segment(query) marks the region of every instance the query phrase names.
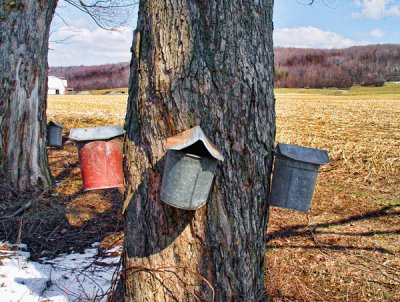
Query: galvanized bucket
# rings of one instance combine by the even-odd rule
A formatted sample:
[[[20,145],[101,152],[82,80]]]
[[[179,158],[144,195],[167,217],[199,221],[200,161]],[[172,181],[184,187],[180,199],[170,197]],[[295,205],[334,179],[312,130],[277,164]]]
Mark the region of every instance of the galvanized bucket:
[[[218,160],[223,160],[222,155],[212,143],[208,140],[199,126],[197,126],[166,140],[168,148],[160,195],[162,201],[172,206],[187,210],[195,210],[205,205],[212,186]]]
[[[48,142],[48,146],[55,147],[61,147],[63,146],[62,139],[62,130],[64,127],[63,125],[53,121],[50,121],[47,126],[47,132]]]
[[[78,151],[82,176],[83,184],[85,191],[100,189],[123,187],[124,182],[122,163],[123,156],[122,149],[122,143],[118,137],[124,134],[123,128],[119,126],[113,126],[109,127],[76,128],[71,130],[69,137],[77,141]]]
[[[305,212],[309,211],[310,206],[320,166],[330,162],[327,151],[299,146],[286,144],[278,144],[276,149],[272,183],[269,199],[269,204],[273,206]]]
[[[122,136],[125,132],[122,126],[106,126],[102,127],[77,128],[71,129],[69,138],[77,141],[86,141],[105,140],[120,136]]]

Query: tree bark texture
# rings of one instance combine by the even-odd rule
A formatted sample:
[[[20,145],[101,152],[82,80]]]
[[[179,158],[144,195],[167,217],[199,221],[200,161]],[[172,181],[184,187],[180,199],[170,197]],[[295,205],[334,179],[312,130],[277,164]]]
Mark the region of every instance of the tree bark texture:
[[[48,53],[49,30],[57,0],[2,0],[0,7],[0,24],[1,28],[0,41],[0,58],[1,62],[0,79],[1,86],[0,93],[0,176],[10,182],[12,186],[23,190],[41,187],[45,188],[51,185],[51,176],[48,166],[46,150],[46,113]]]
[[[272,154],[275,132],[275,114],[273,90],[273,65],[272,18],[273,1],[152,0],[140,2],[138,25],[133,39],[129,101],[126,121],[125,160],[126,193],[125,206],[126,220],[124,272],[125,294],[126,301],[212,301],[214,292],[216,301],[259,301],[264,294],[264,260],[268,211],[267,201],[272,161]],[[199,124],[206,134],[222,152],[225,158],[218,166],[214,185],[206,206],[196,211],[187,211],[174,208],[162,202],[159,196],[166,151],[164,139]]]

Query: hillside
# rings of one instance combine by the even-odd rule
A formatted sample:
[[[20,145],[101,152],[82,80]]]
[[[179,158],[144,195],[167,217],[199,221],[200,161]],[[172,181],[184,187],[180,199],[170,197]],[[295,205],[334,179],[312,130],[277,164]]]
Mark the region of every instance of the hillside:
[[[73,88],[76,90],[85,90],[100,89],[113,88],[128,87],[129,71],[129,63],[119,63],[115,64],[111,64],[92,66],[82,66],[60,67],[50,67],[49,71],[49,75],[52,75],[66,78],[68,82],[68,86]]]
[[[400,45],[370,45],[353,47],[345,49],[310,49],[288,48],[275,48],[276,87],[300,88],[305,87],[313,88],[332,87],[349,87],[353,85],[380,86],[386,81],[400,81]],[[62,76],[67,78],[69,86],[77,90],[83,90],[127,87],[129,76],[129,63],[118,63],[105,65],[93,66],[51,67],[48,75]]]
[[[367,46],[361,46],[344,49],[331,49],[333,50],[313,49],[277,48],[275,52],[276,87],[286,87],[290,88],[307,87],[313,88],[334,87],[349,87],[353,85],[380,86],[386,81],[400,81],[400,45],[371,45]]]

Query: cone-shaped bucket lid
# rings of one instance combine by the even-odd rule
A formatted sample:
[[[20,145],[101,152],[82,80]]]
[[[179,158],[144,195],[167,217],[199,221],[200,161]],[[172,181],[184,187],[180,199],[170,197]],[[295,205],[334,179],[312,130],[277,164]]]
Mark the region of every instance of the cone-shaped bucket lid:
[[[48,126],[55,126],[61,128],[66,128],[61,124],[59,123],[54,121],[50,121],[48,124]]]
[[[182,150],[187,148],[199,142],[202,142],[210,155],[214,158],[218,160],[223,161],[224,159],[222,154],[217,148],[206,136],[200,126],[196,126],[188,130],[182,132],[174,136],[167,138],[166,145],[167,149],[178,150]]]
[[[328,164],[330,161],[326,150],[315,149],[301,146],[279,143],[276,148],[277,153],[292,159],[295,160],[315,164],[321,165]]]
[[[119,136],[123,135],[125,132],[122,126],[106,126],[104,127],[77,128],[71,129],[69,136],[69,138],[78,141],[84,141],[105,140],[110,139]]]

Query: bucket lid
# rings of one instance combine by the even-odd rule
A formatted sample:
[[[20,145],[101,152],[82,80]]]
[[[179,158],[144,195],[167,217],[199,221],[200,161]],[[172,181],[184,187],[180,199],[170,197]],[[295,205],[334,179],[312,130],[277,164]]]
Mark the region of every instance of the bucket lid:
[[[110,139],[119,136],[124,135],[125,131],[122,126],[105,126],[103,127],[78,128],[71,129],[69,134],[69,138],[78,141],[84,141],[105,140]]]
[[[276,150],[278,153],[294,160],[311,163],[321,165],[327,164],[330,162],[328,154],[326,150],[317,149],[300,146],[280,143],[277,144]]]
[[[54,121],[50,121],[48,124],[48,126],[49,126],[53,125],[58,127],[61,128],[66,128],[61,124],[59,123]]]
[[[166,145],[167,149],[177,150],[181,150],[190,146],[194,144],[199,141],[201,141],[211,156],[218,160],[223,161],[224,159],[222,154],[217,148],[206,136],[200,126],[196,126],[188,130],[182,132],[174,136],[167,138]]]

